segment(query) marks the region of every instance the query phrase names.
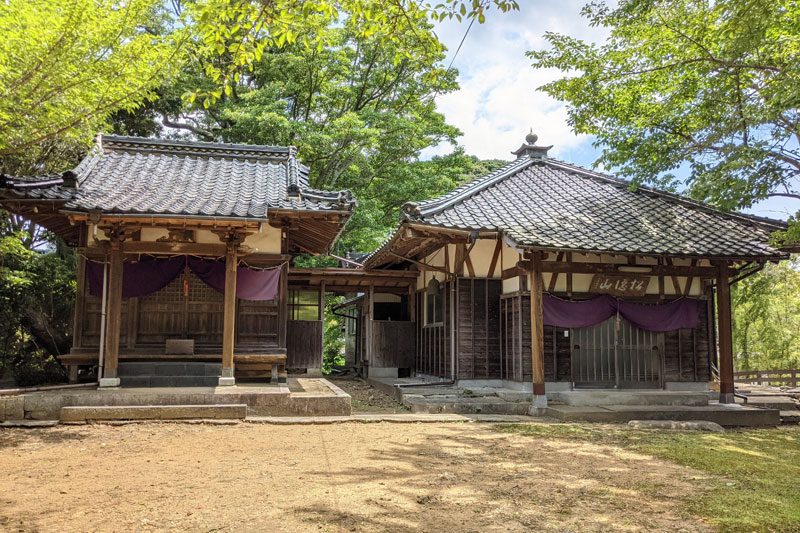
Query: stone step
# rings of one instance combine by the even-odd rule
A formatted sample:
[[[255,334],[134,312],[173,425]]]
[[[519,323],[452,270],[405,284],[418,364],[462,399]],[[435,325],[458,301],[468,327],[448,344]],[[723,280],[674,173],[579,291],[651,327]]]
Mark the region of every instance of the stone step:
[[[509,402],[497,397],[483,397],[469,398],[461,396],[441,397],[428,397],[420,395],[406,394],[403,398],[403,404],[410,409],[412,413],[447,414],[486,414],[509,415],[526,415],[531,404],[526,402]]]
[[[133,388],[154,387],[216,387],[219,382],[219,376],[154,376],[146,375],[144,376],[126,376],[120,377],[120,385],[123,387]]]
[[[609,390],[575,390],[559,392],[548,395],[554,402],[572,406],[600,406],[611,405],[650,406],[707,406],[709,399],[708,394],[704,392],[643,391]]]
[[[178,377],[189,376],[209,376],[220,377],[222,367],[221,363],[195,362],[120,362],[118,368],[118,376],[121,378],[131,376],[174,376]]]
[[[84,406],[62,407],[60,413],[60,421],[66,423],[82,423],[96,421],[147,420],[217,419],[229,419],[244,420],[247,415],[247,404],[234,404],[224,405],[210,404],[208,405],[151,405],[139,406],[135,405],[123,406]]]
[[[782,411],[789,410],[798,410],[798,405],[793,398],[785,396],[748,396],[747,405],[752,406],[767,407],[765,408],[777,409]]]
[[[800,410],[780,410],[780,416],[782,424],[800,424]]]
[[[778,410],[749,407],[712,405],[704,406],[635,406],[627,405],[583,406],[551,405],[539,414],[565,421],[575,421],[609,423],[626,423],[633,420],[711,421],[723,426],[775,426],[781,423]]]

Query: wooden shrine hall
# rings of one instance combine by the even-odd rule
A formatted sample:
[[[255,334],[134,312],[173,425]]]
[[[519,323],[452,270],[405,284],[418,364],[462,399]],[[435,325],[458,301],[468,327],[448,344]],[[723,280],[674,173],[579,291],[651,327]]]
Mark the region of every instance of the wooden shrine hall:
[[[328,192],[309,189],[308,169],[298,161],[294,148],[159,140],[98,135],[94,147],[75,168],[62,174],[32,178],[2,177],[0,195],[2,206],[48,228],[77,249],[79,255],[73,348],[60,359],[77,371],[78,364],[99,364],[100,386],[118,386],[122,364],[128,361],[213,361],[212,375],[185,382],[190,376],[174,376],[170,381],[149,375],[149,385],[191,383],[233,385],[237,377],[266,376],[284,381],[286,366],[321,371],[323,286],[304,277],[304,270],[290,267],[291,258],[301,253],[325,254],[329,252],[356,205],[349,191]]]

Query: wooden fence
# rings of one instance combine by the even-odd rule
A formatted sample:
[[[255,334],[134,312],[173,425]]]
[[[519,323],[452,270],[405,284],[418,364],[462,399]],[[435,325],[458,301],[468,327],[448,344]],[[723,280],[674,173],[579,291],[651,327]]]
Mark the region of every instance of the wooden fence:
[[[734,372],[734,381],[739,383],[777,385],[783,385],[797,387],[800,380],[800,370],[759,370],[739,372]]]

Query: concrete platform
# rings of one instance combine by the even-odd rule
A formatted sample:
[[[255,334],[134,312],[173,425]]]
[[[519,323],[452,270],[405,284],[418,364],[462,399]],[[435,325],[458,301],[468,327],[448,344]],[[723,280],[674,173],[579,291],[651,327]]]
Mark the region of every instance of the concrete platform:
[[[60,412],[60,422],[65,423],[83,423],[97,421],[140,420],[160,420],[201,419],[243,420],[247,417],[248,406],[244,404],[232,404],[230,405],[181,405],[109,406],[87,406],[63,407]]]
[[[644,406],[705,406],[709,404],[708,394],[704,392],[686,392],[682,391],[648,390],[574,390],[572,391],[558,392],[547,395],[551,401],[573,406],[599,406],[612,405],[617,406],[621,405]]]
[[[612,423],[626,423],[632,420],[710,421],[726,427],[746,427],[775,426],[781,424],[781,418],[778,410],[732,405],[713,404],[705,406],[644,406],[622,405],[588,406],[552,405],[542,410],[541,414],[565,421],[578,421]]]
[[[2,398],[0,402],[0,420],[59,420],[63,407],[121,407],[144,406],[182,406],[247,405],[247,416],[348,416],[351,412],[350,396],[327,380],[320,378],[290,379],[290,383],[272,384],[242,383],[227,387],[166,387],[94,389],[71,389],[36,392]],[[195,418],[207,418],[199,413]]]

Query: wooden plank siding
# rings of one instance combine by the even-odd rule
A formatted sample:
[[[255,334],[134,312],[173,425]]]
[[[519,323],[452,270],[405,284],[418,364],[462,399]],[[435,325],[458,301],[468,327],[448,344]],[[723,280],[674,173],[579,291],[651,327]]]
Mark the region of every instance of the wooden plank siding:
[[[323,322],[319,320],[311,321],[289,320],[287,324],[287,357],[286,368],[296,369],[301,368],[322,368]]]
[[[457,375],[458,379],[501,379],[500,337],[500,296],[502,292],[502,281],[470,278],[459,278],[457,294],[458,316],[456,325],[457,329],[457,350],[458,356]]]
[[[711,367],[710,362],[714,346],[709,321],[708,306],[702,306],[698,326],[694,328],[686,328],[664,333],[664,370],[663,381],[678,382],[699,382],[711,380]],[[501,296],[501,375],[502,379],[527,382],[532,379],[530,355],[530,300],[526,294],[512,293]],[[573,381],[571,363],[573,334],[569,329],[552,326],[544,326],[545,381]],[[522,328],[520,332],[520,304],[522,311]]]
[[[184,291],[184,275],[179,276],[163,289],[147,296],[122,300],[122,325],[120,337],[120,346],[129,350],[145,349],[157,353],[164,345],[167,339],[178,338],[194,338],[197,353],[207,351],[218,352],[222,345],[223,323],[223,294],[211,288],[190,271],[188,277],[188,295]],[[235,325],[236,333],[236,347],[245,350],[273,349],[278,347],[279,309],[278,301],[253,301],[237,300]],[[87,283],[82,324],[82,348],[98,348],[99,342],[101,305],[99,297],[89,295]]]
[[[416,324],[409,321],[383,321],[373,320],[373,358],[370,362],[370,367],[391,368],[406,368],[410,369],[415,367],[415,332]]]
[[[501,296],[501,354],[500,358],[502,371],[501,378],[507,380],[528,382],[532,381],[532,372],[530,322],[530,299],[527,294],[513,293]],[[571,372],[571,346],[570,337],[563,334],[569,329],[552,326],[544,326],[544,368],[546,381],[572,381]],[[520,332],[520,315],[522,319]]]
[[[699,326],[695,328],[686,328],[678,330],[665,332],[664,355],[664,381],[683,382],[708,381],[712,380],[710,363],[713,346],[708,326],[708,306],[701,306]]]
[[[417,291],[415,315],[419,318],[416,322],[417,333],[416,337],[417,345],[414,368],[417,373],[443,378],[451,377],[450,315],[450,295],[451,282],[443,282],[442,286],[443,302],[443,322],[438,324],[425,325],[425,290]]]

